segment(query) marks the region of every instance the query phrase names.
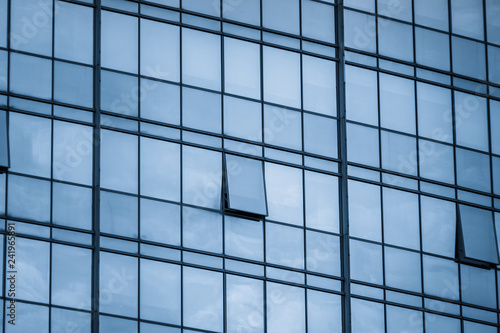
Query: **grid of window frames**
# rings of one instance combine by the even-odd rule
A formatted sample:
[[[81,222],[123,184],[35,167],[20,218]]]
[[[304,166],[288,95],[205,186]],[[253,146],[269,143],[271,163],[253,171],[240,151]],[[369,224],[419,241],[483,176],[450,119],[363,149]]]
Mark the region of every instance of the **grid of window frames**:
[[[62,1],[0,0],[0,108],[9,112],[10,170],[0,176],[0,210],[3,234],[15,225],[18,268],[16,287],[17,326],[8,324],[9,280],[4,280],[4,332],[247,332],[465,332],[497,332],[500,274],[494,269],[457,262],[455,248],[457,228],[474,228],[466,216],[482,217],[486,224],[500,221],[500,22],[500,6],[493,0],[345,0],[343,4],[313,0],[166,0],[146,1],[102,0]],[[263,164],[266,207],[256,211],[265,218],[225,213],[223,188],[230,158]],[[7,255],[8,243],[0,237],[0,244]]]

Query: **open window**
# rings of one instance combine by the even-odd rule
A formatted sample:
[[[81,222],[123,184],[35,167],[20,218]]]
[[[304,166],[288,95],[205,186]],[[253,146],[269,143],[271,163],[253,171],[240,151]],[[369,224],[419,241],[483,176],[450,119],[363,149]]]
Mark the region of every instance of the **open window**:
[[[491,211],[464,205],[459,205],[456,247],[457,256],[462,262],[477,266],[490,267],[499,264],[499,257],[493,215]]]
[[[225,160],[224,194],[225,210],[228,212],[251,217],[261,218],[268,215],[267,202],[264,178],[264,169],[263,162],[258,160],[233,155],[225,154]]]
[[[0,109],[0,173],[3,173],[10,167],[9,150],[7,118],[7,112]]]

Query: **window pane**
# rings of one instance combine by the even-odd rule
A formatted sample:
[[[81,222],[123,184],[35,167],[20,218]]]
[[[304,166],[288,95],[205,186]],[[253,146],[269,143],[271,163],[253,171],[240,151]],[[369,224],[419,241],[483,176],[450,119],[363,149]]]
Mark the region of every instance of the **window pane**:
[[[483,11],[483,0],[455,0],[451,2],[451,8],[453,33],[460,34],[469,37],[484,40]]]
[[[135,321],[124,319],[100,315],[99,320],[99,332],[109,332],[132,333],[137,333],[138,331],[137,326],[137,322]]]
[[[408,133],[415,134],[415,98],[414,81],[386,74],[380,74],[380,98],[381,126],[387,128],[396,130]]]
[[[437,68],[448,71],[450,70],[450,59],[449,40],[449,36],[445,34],[426,29],[419,28],[415,28],[416,58],[417,63],[423,65]]]
[[[417,175],[417,163],[416,158],[417,154],[416,143],[416,138],[408,136],[396,134],[391,132],[381,131],[382,157],[382,168],[412,175]]]
[[[101,109],[112,112],[132,116],[138,116],[138,102],[139,98],[138,94],[139,92],[138,81],[136,77],[102,70],[101,73]]]
[[[91,306],[91,268],[92,254],[91,250],[70,246],[56,244],[52,244],[52,303],[59,305],[90,310]]]
[[[459,92],[455,92],[455,125],[457,138],[456,139],[458,145],[460,145],[485,151],[488,151],[488,120],[486,99],[473,95]]]
[[[183,235],[182,242],[184,247],[192,248],[217,253],[222,253],[222,215],[214,212],[198,209],[188,207],[184,207],[183,210],[182,227],[183,225],[182,234]]]
[[[100,228],[101,232],[110,234],[136,238],[138,237],[138,203],[136,197],[129,196],[105,191],[101,191],[100,196]]]
[[[484,44],[458,37],[452,37],[453,72],[475,78],[485,80],[486,78],[485,55],[485,48]]]
[[[23,94],[39,98],[47,99],[51,99],[52,73],[52,62],[49,60],[16,53],[11,53],[10,60],[10,91],[14,93]]]
[[[375,241],[381,241],[381,199],[380,188],[381,187],[365,183],[350,180],[348,184],[349,216],[349,230],[350,236],[362,238]]]
[[[490,179],[490,163],[488,155],[475,152],[463,149],[456,149],[456,155],[457,181],[458,185],[470,188],[488,192],[491,190]]]
[[[347,126],[347,153],[349,161],[363,164],[378,167],[379,165],[379,131],[376,129],[348,123]]]
[[[247,212],[260,215],[267,215],[267,209],[266,196],[264,184],[263,165],[262,161],[255,160],[232,155],[226,155],[226,167],[228,204],[228,208],[232,210]]]
[[[145,79],[141,79],[141,92],[140,105],[141,109],[140,116],[143,118],[176,125],[180,125],[180,90],[179,86],[162,82]]]
[[[451,257],[455,257],[456,220],[456,210],[455,203],[425,196],[420,196],[421,204],[422,236],[422,241],[423,251],[434,253],[445,256]]]
[[[56,1],[57,11],[57,15],[55,15],[55,43],[54,47],[55,57],[88,64],[93,64],[93,9],[88,7],[68,3],[61,1]]]
[[[491,148],[492,153],[500,155],[500,102],[490,99],[490,114]]]
[[[498,262],[498,253],[493,218],[492,212],[470,206],[460,205],[460,222],[462,230],[462,234],[464,245],[465,257],[497,264]]]
[[[373,125],[378,125],[378,107],[377,84],[377,73],[374,71],[368,70],[361,68],[347,65],[345,70],[346,80],[345,86],[347,118],[351,120]]]
[[[140,224],[141,238],[150,241],[174,245],[180,245],[180,208],[178,205],[145,199],[141,199],[140,202],[141,206],[140,213]]]
[[[390,333],[408,332],[415,333],[423,333],[423,313],[418,311],[403,308],[392,306],[387,306],[387,332]]]
[[[18,272],[24,272],[24,274],[17,274],[16,287],[17,285],[16,299],[47,303],[49,302],[49,277],[50,243],[20,238],[16,238],[16,267]],[[8,290],[8,284],[5,289]]]
[[[8,89],[8,75],[7,77],[8,71],[8,53],[5,51],[0,51],[0,91],[7,91]],[[0,105],[7,105],[7,100],[5,96],[5,101],[0,102]]]
[[[44,118],[31,116],[13,112],[10,112],[9,119],[9,136],[11,171],[35,175],[35,176],[50,177],[51,135],[51,120]]]
[[[387,188],[383,188],[383,201],[384,241],[389,244],[416,249],[420,249],[419,224],[419,210],[418,195],[411,193]]]
[[[300,73],[300,57],[298,53],[283,50],[269,47],[264,47],[263,51],[264,61],[264,100],[270,102],[292,107],[300,108],[301,104]],[[287,6],[284,8],[290,8]]]
[[[451,260],[447,260],[431,256],[423,255],[424,285],[424,293],[453,300],[459,300],[459,295],[458,270],[458,265]]]
[[[302,36],[312,38],[331,43],[335,43],[335,15],[334,6],[328,5],[313,1],[308,0],[302,2]]]
[[[268,202],[268,219],[273,220],[280,221],[297,225],[303,225],[303,217],[302,174],[301,170],[276,164],[266,163],[265,167],[266,187]]]
[[[6,47],[7,45],[7,15],[8,11],[7,9],[8,4],[8,0],[0,0],[0,23],[1,21],[0,25],[0,46],[2,47]]]
[[[418,135],[436,140],[453,143],[452,117],[451,91],[448,89],[424,83],[418,82],[417,87],[418,124]]]
[[[266,261],[269,263],[296,268],[303,269],[304,267],[304,235],[302,229],[285,226],[272,223],[266,222]]]
[[[237,332],[260,333],[264,333],[264,318],[263,313],[264,309],[263,298],[263,285],[262,281],[231,275],[226,275],[226,291],[227,313],[227,328],[228,332]]]
[[[271,29],[281,31],[297,35],[299,34],[299,0],[263,0],[262,3],[263,27]]]
[[[262,117],[261,104],[259,103],[227,96],[224,96],[224,134],[249,140],[261,142],[262,140]]]
[[[230,216],[225,216],[225,253],[228,255],[252,260],[263,261],[263,253],[264,249],[263,244],[263,222]]]
[[[51,332],[63,332],[70,327],[77,332],[84,333],[91,333],[91,315],[92,314],[78,311],[73,311],[62,309],[54,308],[54,306],[51,310]]]
[[[352,279],[379,284],[383,284],[382,246],[378,245],[359,241],[351,240],[350,243],[350,271]]]
[[[60,180],[69,181],[88,185],[92,185],[93,139],[92,127],[78,125],[60,121],[54,121],[53,162],[53,177]]]
[[[12,325],[5,323],[6,333],[49,333],[49,308],[44,306],[30,304],[17,302],[16,305],[16,315],[20,318],[25,318],[22,320],[16,321],[16,325]]]
[[[306,260],[307,270],[324,274],[337,276],[341,276],[340,257],[340,241],[339,237],[318,232],[306,231]]]
[[[415,23],[438,29],[448,31],[448,0],[414,0],[415,14]]]
[[[383,304],[357,299],[352,299],[351,305],[352,317],[352,333],[362,333],[366,332],[379,333],[385,333],[384,316],[384,306]]]
[[[460,265],[462,301],[469,303],[492,308],[496,308],[495,278],[495,271],[493,270],[480,268],[467,265]]]
[[[92,229],[92,189],[88,188],[53,182],[52,205],[52,222],[56,224],[64,225],[88,230]]]
[[[133,193],[137,193],[138,189],[138,140],[137,136],[111,131],[103,130],[101,133],[101,186],[106,188]]]
[[[300,112],[278,107],[268,105],[264,105],[264,141],[269,144],[293,149],[297,150],[301,150],[302,146],[302,121]]]
[[[182,69],[183,83],[220,91],[221,89],[221,60],[220,36],[191,29],[182,29]]]
[[[231,38],[224,38],[225,86],[225,92],[252,98],[260,99],[260,45]]]
[[[89,108],[93,106],[93,70],[92,68],[56,61],[54,65],[54,100],[66,103],[89,107]]]
[[[181,317],[181,273],[180,266],[149,260],[141,259],[140,264],[141,279],[140,280],[140,306],[141,319],[149,320],[180,325]]]
[[[303,56],[302,60],[303,64],[303,108],[307,110],[327,115],[333,116],[337,116],[336,103],[336,66],[335,62],[314,57],[308,56]]]
[[[138,19],[134,17],[106,11],[102,11],[101,16],[101,62],[103,67],[134,73],[138,73]]]
[[[342,329],[341,308],[341,297],[337,295],[311,290],[307,290],[307,302],[308,316],[307,318],[308,332],[340,333]]]
[[[8,180],[8,215],[14,217],[23,218],[43,222],[50,222],[50,182],[32,178],[9,175]]]
[[[184,146],[183,149],[183,202],[204,207],[217,209],[221,208],[222,163],[222,159],[220,153],[203,149]]]
[[[304,114],[304,150],[311,153],[325,156],[335,158],[337,157],[337,121],[333,119],[308,114]]]
[[[490,326],[473,322],[465,321],[464,322],[464,332],[467,333],[495,333],[497,332],[497,328],[493,326]]]
[[[100,302],[100,311],[107,313],[132,317],[137,317],[138,293],[138,267],[137,258],[121,255],[113,254],[105,252],[100,252],[100,278],[99,282]]]
[[[425,313],[425,332],[428,333],[454,332],[460,332],[461,328],[459,319],[442,316],[429,313]]]
[[[487,29],[487,33],[488,41],[492,43],[500,44],[500,23],[497,19],[500,14],[500,8],[495,0],[486,0],[486,9]]]
[[[141,145],[140,150],[140,176],[141,186],[140,190],[142,195],[157,198],[174,201],[180,201],[180,145],[168,142],[141,137],[140,141]]]
[[[379,54],[382,55],[407,61],[413,61],[413,31],[412,26],[394,21],[380,18],[378,20],[378,40]]]
[[[306,212],[306,223],[307,227],[332,232],[339,233],[339,199],[338,178],[336,177],[314,172],[306,171],[305,176],[305,190]]]
[[[185,267],[183,269],[183,313],[184,325],[201,329],[221,332],[223,329],[223,287],[222,274],[205,270]]]
[[[488,46],[488,77],[489,81],[491,81],[495,83],[500,84],[500,48],[491,46]]]
[[[149,20],[141,19],[141,37],[140,54],[141,58],[140,70],[142,75],[178,82],[180,79],[180,31],[177,26],[156,22]]]
[[[375,17],[370,15],[347,10],[344,11],[345,33],[345,46],[350,47],[369,52],[374,53],[376,52],[376,30]],[[361,0],[356,0],[356,2],[361,3]]]
[[[389,247],[385,247],[385,282],[387,286],[417,292],[421,292],[421,282],[420,257],[419,253],[401,250]]]
[[[394,18],[410,22],[412,21],[412,0],[401,0],[397,2],[393,2],[392,0],[378,0],[377,5],[377,14],[382,15],[392,18]]]
[[[227,19],[234,20],[239,22],[246,23],[254,25],[260,25],[260,0],[245,0],[247,1],[235,2],[229,2],[227,1],[222,3],[223,9],[223,16]]]
[[[453,147],[448,145],[440,144],[431,141],[423,140],[419,140],[419,169],[421,177],[432,179],[452,184],[454,183],[454,158]]]
[[[210,15],[219,17],[220,15],[220,5],[217,3],[212,3],[211,1],[199,0],[183,0],[182,3],[182,8],[187,10],[194,11]]]
[[[53,6],[52,1],[44,3],[35,2],[30,0],[13,0],[11,3],[11,14],[10,47],[18,50],[50,56],[52,55],[52,20]]]
[[[345,2],[345,6],[346,6],[374,13],[375,11],[375,0],[346,0]]]
[[[277,302],[272,306],[267,306],[267,328],[268,332],[306,333],[305,312],[305,293],[304,289],[281,284],[267,282],[267,300],[276,299],[276,295],[281,295],[280,299],[285,299],[286,301]]]
[[[208,92],[201,90],[188,88],[184,87],[182,90],[182,114],[183,116],[182,120],[183,126],[199,129],[206,131],[217,133],[221,133],[221,95],[219,94]]]

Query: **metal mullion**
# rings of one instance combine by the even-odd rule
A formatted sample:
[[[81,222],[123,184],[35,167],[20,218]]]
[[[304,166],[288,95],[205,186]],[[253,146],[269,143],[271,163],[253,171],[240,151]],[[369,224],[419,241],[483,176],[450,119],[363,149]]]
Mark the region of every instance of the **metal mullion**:
[[[53,248],[53,201],[53,181],[54,177],[53,173],[54,153],[54,126],[55,122],[52,118],[50,122],[51,127],[50,164],[50,201],[49,214],[50,218],[49,223],[49,285],[48,305],[48,329],[50,333],[52,331],[51,327],[52,319],[51,321],[52,313],[52,286]],[[55,84],[55,67],[56,61],[54,60],[55,48],[55,11],[56,1],[52,0],[52,16],[51,21],[52,25],[51,58],[52,67],[51,69],[52,73],[51,88],[51,102],[54,102]],[[54,105],[51,103],[51,115],[53,116]]]
[[[183,55],[183,36],[182,17],[179,13],[179,86],[180,84],[179,92],[180,96],[179,105],[180,133],[179,132],[180,144],[180,157],[179,161],[180,167],[180,200],[179,204],[180,216],[179,220],[180,234],[180,297],[181,295],[180,304],[180,326],[184,328],[184,266],[185,268],[184,259],[184,251],[183,236],[184,232],[183,227],[183,214],[184,210],[183,193],[183,176],[184,172],[183,167],[183,158],[184,144],[183,140],[184,132],[182,129],[183,123]],[[182,8],[182,0],[179,0],[179,8]]]

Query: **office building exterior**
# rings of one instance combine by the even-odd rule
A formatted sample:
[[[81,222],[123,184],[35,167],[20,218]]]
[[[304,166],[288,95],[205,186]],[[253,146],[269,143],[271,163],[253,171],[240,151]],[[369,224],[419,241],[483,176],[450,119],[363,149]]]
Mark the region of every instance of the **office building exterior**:
[[[491,0],[0,0],[0,222],[3,275],[1,332],[207,333],[366,333],[500,332],[500,280],[498,244],[500,225],[500,1]]]

